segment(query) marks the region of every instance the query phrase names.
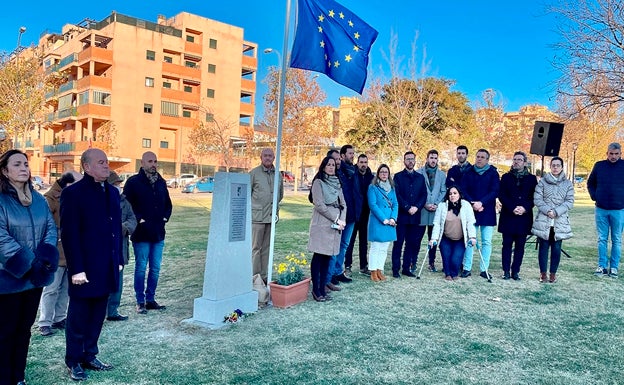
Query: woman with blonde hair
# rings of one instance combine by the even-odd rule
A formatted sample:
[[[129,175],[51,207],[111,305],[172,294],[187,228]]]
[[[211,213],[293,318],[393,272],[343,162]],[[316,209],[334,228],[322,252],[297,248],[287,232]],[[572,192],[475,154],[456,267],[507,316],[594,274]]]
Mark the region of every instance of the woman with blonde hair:
[[[390,175],[390,170],[387,165],[381,164],[368,189],[367,194],[368,204],[370,208],[370,213],[368,225],[368,237],[371,244],[369,254],[369,269],[371,272],[371,280],[376,282],[386,280],[386,278],[383,272],[389,246],[392,242],[396,240],[396,221],[398,214],[398,203],[392,179]]]

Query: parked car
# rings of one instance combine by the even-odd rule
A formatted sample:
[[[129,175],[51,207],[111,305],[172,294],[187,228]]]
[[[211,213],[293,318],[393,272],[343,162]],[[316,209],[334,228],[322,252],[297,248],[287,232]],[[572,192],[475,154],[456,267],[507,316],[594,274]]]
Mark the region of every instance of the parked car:
[[[187,193],[192,193],[205,192],[212,193],[214,190],[214,177],[202,177],[194,180],[188,183],[183,187],[182,192]]]
[[[182,175],[171,178],[167,180],[167,186],[171,188],[176,188],[181,186],[185,186],[188,183],[198,178],[197,175],[193,174],[180,174]]]
[[[35,190],[40,190],[50,188],[51,186],[49,183],[45,182],[43,178],[39,176],[32,176],[31,178],[33,186]]]
[[[291,171],[281,171],[280,172],[282,175],[284,182],[291,183],[295,181],[295,178]]]

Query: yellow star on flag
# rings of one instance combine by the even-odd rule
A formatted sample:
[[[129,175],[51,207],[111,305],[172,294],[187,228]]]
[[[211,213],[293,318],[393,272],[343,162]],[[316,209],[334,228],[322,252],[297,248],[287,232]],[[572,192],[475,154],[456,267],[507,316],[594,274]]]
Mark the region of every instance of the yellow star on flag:
[[[336,68],[340,66],[340,65],[339,61],[335,61],[334,63],[334,67],[336,67]]]
[[[343,12],[340,12],[339,15],[340,18],[343,19],[345,18],[343,17],[345,17]]]
[[[349,19],[348,24],[351,28],[352,27],[354,26],[354,23],[350,20]]]
[[[349,54],[348,53],[345,57],[345,61],[348,62],[350,62],[352,59],[351,55]]]
[[[323,48],[325,47],[325,42],[324,41],[320,41],[320,47]]]
[[[333,18],[335,14],[336,13],[332,10],[330,10],[328,14],[328,16],[332,17]]]
[[[356,39],[359,39],[360,35],[359,32],[357,32],[354,34],[354,38]]]
[[[325,18],[322,14],[318,17],[318,21],[320,22],[323,22]]]

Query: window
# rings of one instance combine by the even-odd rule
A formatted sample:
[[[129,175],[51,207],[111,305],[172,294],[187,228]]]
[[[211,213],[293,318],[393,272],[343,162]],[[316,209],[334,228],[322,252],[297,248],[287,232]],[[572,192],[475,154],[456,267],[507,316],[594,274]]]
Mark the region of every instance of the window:
[[[154,87],[154,79],[155,78],[147,77],[145,79],[145,86],[148,87]]]
[[[164,81],[163,84],[163,88],[169,88],[170,90],[171,86],[171,83],[166,81]]]
[[[215,39],[209,39],[209,48],[214,49],[218,48],[217,47],[217,40]]]
[[[165,101],[161,101],[161,113],[162,115],[171,116],[178,116],[179,104],[177,103],[169,102]]]
[[[207,89],[207,97],[210,98],[214,98],[215,96],[215,90],[213,89]]]
[[[98,91],[93,90],[93,103],[97,104],[106,105],[110,105],[111,103],[111,97],[110,93],[106,92]]]
[[[144,104],[144,113],[149,113],[151,114],[153,110],[153,105],[151,104]]]
[[[160,141],[160,148],[168,149],[168,141]]]
[[[164,62],[171,63],[173,62],[173,58],[169,56],[164,56]]]
[[[82,105],[90,103],[89,102],[89,91],[85,91],[79,94],[78,95],[78,105]]]
[[[195,39],[195,37],[191,35],[186,35],[186,41],[189,42],[194,43]]]
[[[191,68],[195,68],[197,67],[197,63],[192,61],[187,61],[189,60],[185,61],[185,66]]]
[[[151,140],[152,139],[144,138],[142,140],[142,147],[145,148],[151,148]]]
[[[191,86],[186,86],[185,84],[184,88],[184,92],[191,93],[193,92],[193,87]]]
[[[186,118],[191,118],[191,111],[187,110],[183,110],[182,116]]]
[[[206,113],[206,122],[210,122],[214,121],[214,114],[210,113]]]
[[[208,72],[211,73],[216,73],[216,65],[214,64],[208,64]]]
[[[155,51],[147,50],[146,53],[146,59],[149,60],[154,61],[155,59]]]

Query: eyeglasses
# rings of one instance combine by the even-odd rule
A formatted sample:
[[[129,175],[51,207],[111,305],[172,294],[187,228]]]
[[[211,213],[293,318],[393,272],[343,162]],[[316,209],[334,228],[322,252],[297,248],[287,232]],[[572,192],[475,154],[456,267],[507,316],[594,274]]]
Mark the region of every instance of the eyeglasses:
[[[385,171],[380,171],[377,173],[382,174],[387,174],[390,172],[383,170]]]

